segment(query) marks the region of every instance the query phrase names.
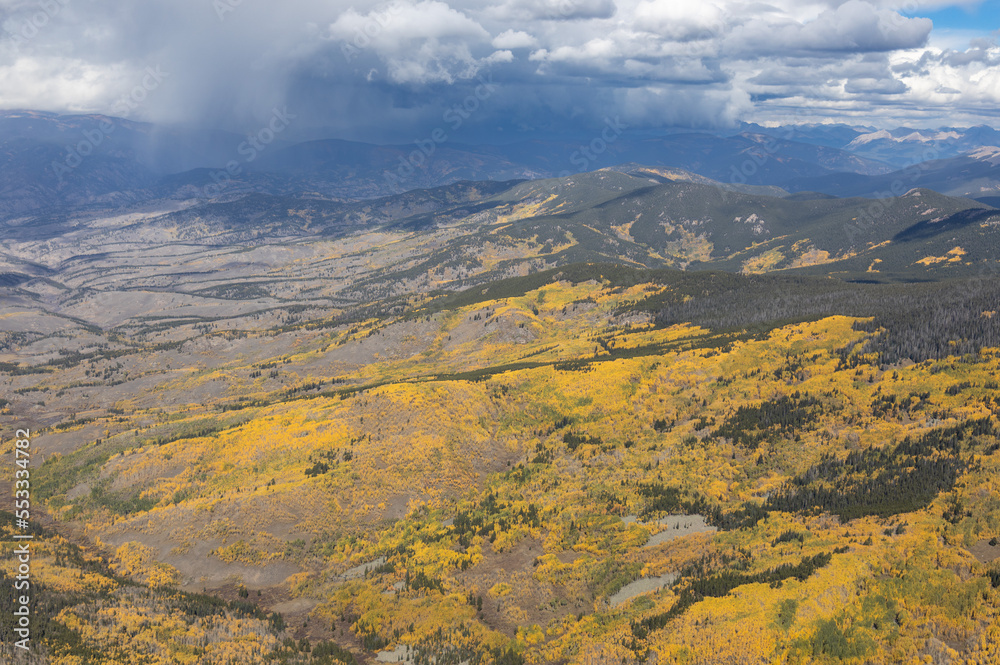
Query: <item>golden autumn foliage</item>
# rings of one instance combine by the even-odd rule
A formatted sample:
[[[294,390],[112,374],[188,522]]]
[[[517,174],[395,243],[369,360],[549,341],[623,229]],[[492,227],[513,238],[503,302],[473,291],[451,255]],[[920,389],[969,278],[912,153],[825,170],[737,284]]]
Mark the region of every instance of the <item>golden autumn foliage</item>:
[[[194,390],[212,380],[230,386],[216,404],[178,406],[155,423],[147,412],[94,448],[50,460],[47,501],[64,518],[88,522],[93,536],[124,545],[106,551],[116,572],[151,585],[205,585],[203,567],[220,577],[281,569],[276,585],[315,604],[309,618],[350,634],[356,649],[371,653],[399,647],[457,662],[611,663],[813,663],[925,662],[938,657],[969,665],[996,661],[1000,574],[991,540],[1000,537],[997,354],[879,367],[851,317],[834,316],[759,333],[720,333],[689,325],[658,328],[642,317],[622,318],[621,307],[663,288],[646,284],[617,289],[595,281],[549,284],[520,296],[475,302],[387,326],[371,320],[350,330],[321,330],[280,362],[287,384],[280,392],[233,377],[246,375],[244,366],[217,368],[176,379],[176,387]],[[141,603],[116,586],[109,602],[66,607],[57,619],[90,644],[125,638],[138,649],[183,663],[198,656],[257,663],[277,643],[249,619],[185,624],[157,604]],[[955,443],[896,467],[885,456],[941,434]],[[907,498],[905,505],[879,499],[880,484]],[[945,477],[930,493],[906,483]],[[836,492],[858,499],[853,507],[836,503]],[[171,552],[176,568],[157,561]]]

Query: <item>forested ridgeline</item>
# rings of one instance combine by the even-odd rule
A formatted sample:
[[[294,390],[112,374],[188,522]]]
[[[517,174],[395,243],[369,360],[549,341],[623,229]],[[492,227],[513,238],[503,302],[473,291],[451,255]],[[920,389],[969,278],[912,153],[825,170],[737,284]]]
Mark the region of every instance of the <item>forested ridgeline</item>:
[[[1000,346],[1000,325],[993,313],[1000,311],[1000,271],[983,273],[975,277],[937,281],[878,283],[784,274],[742,275],[718,271],[688,272],[667,269],[647,270],[614,264],[574,264],[521,277],[500,280],[485,287],[439,297],[417,314],[501,298],[517,297],[548,284],[565,280],[574,284],[594,280],[622,289],[644,284],[659,285],[667,288],[649,297],[623,305],[621,313],[637,310],[653,313],[658,326],[692,323],[718,331],[745,330],[760,334],[784,325],[836,315],[874,319],[857,325],[857,329],[872,333],[883,330],[869,341],[863,352],[877,353],[880,364],[892,364],[908,358],[916,362],[955,355],[976,354],[981,348]]]
[[[783,324],[837,315],[871,318],[870,322],[856,324],[858,329],[876,334],[868,342],[863,352],[877,354],[881,365],[893,364],[907,358],[916,362],[956,355],[977,354],[981,348],[1000,346],[1000,320],[994,317],[1000,309],[1000,281],[991,276],[935,283],[891,284],[869,284],[777,276],[734,277],[730,280],[712,274],[705,277],[705,290],[683,302],[668,302],[656,312],[656,322],[661,325],[692,323],[714,329],[756,329],[763,332]]]

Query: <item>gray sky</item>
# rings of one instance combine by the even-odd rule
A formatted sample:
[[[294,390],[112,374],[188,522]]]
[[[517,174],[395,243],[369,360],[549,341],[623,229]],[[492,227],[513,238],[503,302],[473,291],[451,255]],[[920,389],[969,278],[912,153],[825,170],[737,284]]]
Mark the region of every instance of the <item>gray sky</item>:
[[[584,135],[602,127],[605,118],[618,117],[633,130],[671,126],[722,127],[741,121],[772,123],[833,121],[884,126],[997,125],[1000,94],[999,2],[892,2],[877,0],[675,2],[660,0],[393,0],[389,2],[318,0],[0,0],[0,108],[103,113],[161,122],[182,122],[232,129],[251,129],[284,107],[297,116],[298,127],[321,127],[340,137],[379,142],[410,141],[443,126],[458,140],[509,140],[553,134]]]

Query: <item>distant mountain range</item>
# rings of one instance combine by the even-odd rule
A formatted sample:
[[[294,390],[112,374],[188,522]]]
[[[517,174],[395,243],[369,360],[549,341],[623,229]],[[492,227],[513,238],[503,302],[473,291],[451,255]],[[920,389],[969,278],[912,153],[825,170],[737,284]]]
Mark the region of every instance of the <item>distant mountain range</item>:
[[[336,201],[373,198],[464,181],[536,180],[613,167],[628,172],[628,165],[687,172],[735,189],[762,186],[768,194],[811,192],[833,196],[880,196],[888,192],[898,195],[918,186],[948,194],[988,199],[1000,195],[1000,167],[996,164],[1000,132],[989,128],[927,130],[854,128],[843,125],[809,125],[769,128],[745,124],[739,133],[669,132],[657,137],[634,138],[609,124],[590,141],[528,141],[506,145],[464,145],[434,135],[407,145],[377,145],[334,139],[293,143],[278,133],[251,138],[223,131],[159,126],[97,115],[64,116],[34,111],[0,111],[0,219],[12,220],[82,208],[119,210],[154,200],[231,200],[250,193],[278,196],[310,197]],[[936,158],[908,170],[899,170],[923,155]],[[670,179],[650,172],[645,176]]]
[[[680,169],[631,164],[552,179],[466,182],[364,200],[334,201],[314,196],[256,193],[202,201],[160,202],[159,206],[111,216],[98,210],[77,209],[33,222],[9,223],[4,233],[20,254],[0,255],[0,272],[18,280],[50,276],[77,265],[81,256],[96,257],[115,266],[131,265],[136,257],[164,244],[180,243],[188,247],[203,246],[210,256],[221,247],[251,247],[332,241],[358,234],[377,234],[386,245],[412,244],[404,258],[394,257],[382,265],[367,265],[371,272],[358,287],[379,289],[433,276],[441,289],[467,288],[488,281],[581,262],[618,263],[647,268],[718,269],[738,273],[795,272],[831,275],[858,280],[937,279],[993,271],[999,246],[1000,210],[984,203],[918,188],[885,199],[841,198],[806,192],[791,195],[779,188],[718,182]],[[52,258],[44,267],[24,264],[23,249],[42,243],[51,248]],[[175,278],[170,276],[154,283],[164,287]],[[158,249],[147,259],[159,265]],[[114,260],[113,247],[127,256]]]
[[[852,279],[935,279],[993,269],[997,253],[1000,210],[972,200],[941,195],[929,189],[911,189],[899,197],[877,200],[816,196],[778,197],[759,191],[739,191],[678,172],[666,178],[658,168],[634,166],[628,174],[609,169],[557,179],[526,182],[478,201],[474,215],[453,216],[446,210],[399,220],[394,228],[447,228],[453,234],[456,224],[467,232],[415,266],[417,272],[462,268],[480,261],[483,247],[521,248],[518,256],[496,266],[492,278],[524,272],[518,265],[543,260],[550,265],[584,262],[624,262],[636,266],[723,270],[744,273],[787,271],[835,275]]]
[[[984,125],[967,128],[940,128],[931,130],[902,127],[890,130],[867,127],[853,127],[841,124],[797,125],[793,127],[765,127],[747,123],[740,128],[743,132],[764,134],[798,142],[815,144],[844,150],[852,154],[902,168],[921,162],[958,156],[971,152],[981,147],[1000,145],[1000,131]]]
[[[984,146],[960,156],[923,162],[891,173],[875,175],[867,175],[844,173],[827,176],[795,179],[785,184],[792,191],[812,190],[840,197],[847,196],[878,197],[897,196],[914,187],[928,188],[948,195],[984,199],[1000,196],[1000,147]]]

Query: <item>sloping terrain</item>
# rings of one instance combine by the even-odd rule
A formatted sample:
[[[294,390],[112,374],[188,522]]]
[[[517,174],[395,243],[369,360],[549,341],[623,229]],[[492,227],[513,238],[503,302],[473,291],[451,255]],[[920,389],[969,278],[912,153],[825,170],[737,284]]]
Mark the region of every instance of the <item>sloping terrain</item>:
[[[337,139],[310,140],[297,144],[288,130],[293,120],[275,109],[281,131],[271,132],[267,141],[227,132],[140,123],[101,115],[60,115],[35,111],[0,111],[0,179],[3,183],[0,220],[18,220],[31,215],[49,216],[65,214],[68,209],[133,207],[142,203],[164,208],[164,201],[228,200],[249,193],[334,200],[384,197],[412,190],[440,187],[465,180],[492,181],[547,178],[628,163],[688,171],[721,182],[779,187],[791,180],[844,173],[874,175],[892,171],[890,166],[830,146],[809,144],[748,131],[732,136],[685,132],[654,138],[625,136],[625,128],[613,124],[614,140],[594,144],[592,140],[523,141],[505,145],[469,145],[449,136],[423,139],[404,145],[377,145]]]
[[[262,611],[219,606],[218,629],[192,645],[191,662],[222,662],[243,615],[254,662],[280,662],[281,630],[266,623],[267,610],[285,611],[292,635],[353,650],[337,662],[371,661],[376,652],[481,662],[659,661],[860,663],[887,656],[897,661],[947,655],[956,663],[994,660],[1000,612],[993,485],[998,468],[995,331],[988,325],[1000,302],[994,283],[863,285],[821,278],[636,270],[608,264],[570,266],[418,302],[368,320],[244,318],[138,329],[89,330],[89,347],[28,366],[54,338],[11,338],[3,374],[9,422],[37,422],[33,492],[68,535],[88,540],[114,570],[145,583],[218,594],[262,606]],[[100,609],[66,598],[43,645],[52,654],[112,663],[105,602]],[[171,607],[192,613],[194,600],[162,589],[140,606],[142,630],[173,636],[168,644],[127,637],[138,654],[182,653],[188,643]],[[83,564],[71,558],[38,573],[52,589],[62,589]],[[955,331],[974,331],[986,323],[971,351],[953,344]],[[905,319],[944,306],[950,317],[928,316],[924,329]],[[87,585],[123,586],[91,572]],[[284,656],[305,657],[296,642]]]
[[[47,334],[82,321],[103,328],[129,324],[141,329],[155,321],[164,327],[252,315],[283,319],[336,315],[364,306],[375,316],[439,290],[454,290],[579,262],[616,262],[653,268],[720,269],[738,273],[803,272],[879,281],[958,277],[988,273],[995,267],[999,213],[987,204],[916,189],[898,198],[881,200],[769,196],[752,187],[733,189],[681,172],[631,165],[629,174],[612,169],[551,180],[467,183],[356,202],[255,194],[202,204],[174,202],[121,212],[85,210],[8,225],[0,250],[11,332]]]
[[[995,196],[1000,192],[1000,149],[995,146],[982,146],[966,154],[943,159],[916,162],[904,169],[881,175],[868,176],[844,173],[822,178],[802,178],[789,181],[786,186],[792,191],[813,190],[836,196],[888,197],[916,187],[926,188],[949,195],[975,198]]]
[[[461,183],[363,201],[259,193],[108,209],[91,206],[9,222],[0,245],[0,424],[33,430],[32,514],[39,520],[36,611],[46,617],[33,657],[55,663],[151,662],[442,663],[736,662],[867,663],[889,655],[892,661],[993,662],[1000,633],[997,501],[992,479],[1000,469],[997,388],[1000,294],[996,279],[998,209],[919,188],[891,200],[840,199],[716,181],[674,168],[632,165],[550,180]],[[17,560],[7,555],[0,571],[11,578]]]

